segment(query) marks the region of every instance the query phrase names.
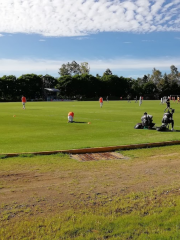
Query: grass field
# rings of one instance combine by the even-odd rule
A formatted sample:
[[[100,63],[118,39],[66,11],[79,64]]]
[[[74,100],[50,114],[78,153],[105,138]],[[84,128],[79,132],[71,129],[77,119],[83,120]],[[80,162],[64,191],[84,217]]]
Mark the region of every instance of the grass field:
[[[22,109],[21,103],[0,103],[0,120],[1,118],[0,131],[1,135],[0,140],[0,153],[11,153],[43,151],[59,150],[111,146],[144,143],[167,141],[180,139],[180,105],[171,102],[171,107],[175,109],[174,119],[176,132],[162,132],[146,130],[135,130],[134,127],[136,123],[140,122],[141,117],[145,111],[152,115],[157,126],[160,126],[165,105],[160,105],[160,101],[143,101],[143,104],[139,107],[138,103],[123,101],[114,101],[104,102],[103,108],[100,108],[98,101],[94,102],[80,102],[75,101],[71,102],[28,102],[26,105],[26,111]],[[67,123],[67,115],[69,111],[73,111],[75,114],[75,119],[76,123],[70,124]],[[89,122],[92,124],[87,124]]]
[[[17,157],[7,158],[1,154],[0,159],[0,240],[23,240],[27,239],[46,240],[89,240],[120,239],[124,240],[135,239],[146,239],[159,240],[180,239],[180,203],[179,199],[180,193],[179,177],[180,171],[180,146],[169,146],[156,148],[120,151],[127,158],[119,160],[104,160],[84,162],[72,159],[69,155],[59,154],[47,156],[40,155],[22,154]],[[31,102],[26,104],[26,110],[22,110],[21,103],[0,103],[0,109],[1,124],[0,129],[0,153],[41,151],[96,147],[178,140],[180,135],[180,112],[178,104],[172,103],[172,107],[176,109],[174,117],[176,132],[160,132],[153,130],[135,130],[134,125],[139,122],[141,117],[145,111],[154,116],[154,122],[160,127],[165,105],[160,105],[158,101],[144,101],[141,107],[133,102],[119,101],[104,102],[102,110],[97,102],[78,102]],[[71,124],[67,123],[67,113],[74,110],[76,123]]]
[[[84,162],[75,160],[71,158],[67,155],[59,154],[47,156],[21,156],[17,157],[0,159],[0,240],[6,240],[82,240],[124,240],[135,239],[142,240],[146,239],[157,240],[168,240],[172,239],[176,240],[180,239],[180,185],[179,181],[180,167],[180,150],[179,146],[159,147],[161,148],[131,150],[120,152],[128,158],[119,160],[104,160]]]

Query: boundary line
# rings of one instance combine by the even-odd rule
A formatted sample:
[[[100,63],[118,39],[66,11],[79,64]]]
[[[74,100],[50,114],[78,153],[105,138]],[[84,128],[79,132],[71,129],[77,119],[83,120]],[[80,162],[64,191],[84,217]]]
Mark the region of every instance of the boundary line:
[[[43,155],[48,155],[60,153],[73,154],[90,153],[105,152],[109,152],[117,150],[128,150],[132,149],[149,148],[163,146],[176,145],[180,145],[180,140],[177,140],[175,141],[158,142],[152,143],[134,144],[128,145],[112,146],[106,147],[88,148],[80,149],[62,150],[50,151],[32,152],[13,153],[1,153],[0,156],[13,157],[18,156],[24,154]]]

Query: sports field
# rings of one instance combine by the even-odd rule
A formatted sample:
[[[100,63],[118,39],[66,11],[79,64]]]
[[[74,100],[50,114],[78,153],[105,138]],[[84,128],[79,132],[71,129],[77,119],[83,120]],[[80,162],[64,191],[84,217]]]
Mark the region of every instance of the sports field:
[[[179,196],[180,150],[178,145],[172,146],[121,151],[121,154],[126,158],[117,160],[79,161],[74,159],[70,156],[62,153],[49,156],[28,154],[22,154],[17,157],[9,158],[0,154],[0,239],[4,240],[13,239],[45,239],[49,240],[70,239],[84,240],[109,239],[151,239],[155,240],[180,239],[180,220],[179,216],[180,206]],[[102,110],[97,102],[74,102],[31,102],[26,104],[26,110],[22,109],[21,103],[1,103],[0,148],[1,153],[41,151],[71,149],[76,148],[97,147],[130,144],[178,140],[180,134],[179,105],[174,103],[170,104],[175,110],[174,118],[176,132],[159,132],[155,130],[135,130],[134,127],[145,111],[154,116],[154,122],[160,127],[165,105],[160,105],[158,101],[146,101],[139,107],[138,103],[123,101],[116,101],[104,102]],[[67,123],[67,115],[70,110],[75,112],[75,123]]]
[[[72,102],[27,102],[26,107],[24,111],[20,102],[12,103],[0,103],[0,120],[1,118],[0,131],[1,135],[0,140],[0,153],[11,153],[43,151],[60,150],[85,148],[94,147],[115,146],[120,145],[144,143],[167,141],[180,139],[180,105],[172,102],[171,107],[175,109],[174,118],[176,132],[160,132],[153,130],[134,130],[135,123],[141,122],[141,117],[145,111],[149,114],[153,115],[154,123],[160,127],[164,109],[167,105],[160,105],[160,101],[143,101],[141,106],[133,101],[129,103],[126,101],[113,101],[105,102],[101,109],[98,101],[84,102],[70,101]],[[73,111],[75,115],[74,119],[75,123],[67,123],[67,116],[69,111]]]

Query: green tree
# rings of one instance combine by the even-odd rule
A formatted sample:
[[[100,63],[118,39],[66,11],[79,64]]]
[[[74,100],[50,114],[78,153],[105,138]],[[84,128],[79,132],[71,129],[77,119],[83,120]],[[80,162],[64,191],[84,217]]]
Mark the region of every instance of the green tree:
[[[81,73],[80,66],[76,61],[72,61],[72,63],[70,65],[71,75],[76,75]]]
[[[16,78],[14,75],[10,75],[8,76],[4,75],[1,79],[1,87],[0,85],[1,93],[1,97],[5,99],[6,100],[11,101],[15,101],[17,97],[17,93]]]
[[[62,64],[61,69],[60,67],[58,74],[59,72],[60,76],[64,76],[71,75],[70,67],[70,63],[69,62],[66,64]]]
[[[68,62],[67,64],[63,64],[59,70],[59,72],[58,72],[60,75],[61,76],[71,75],[70,76],[76,75],[81,73],[81,68],[79,64],[75,61],[73,61],[70,63]]]
[[[57,83],[57,79],[52,76],[48,74],[44,75],[46,76],[41,76],[42,81],[43,83],[43,87],[46,88],[55,88],[55,87]]]
[[[170,81],[173,82],[178,83],[180,80],[180,73],[179,73],[177,68],[173,65],[170,66],[171,72],[168,76]]]
[[[143,79],[138,78],[139,80],[140,81],[136,80],[132,80],[131,89],[132,96],[136,97],[137,96],[138,97],[143,95],[143,88],[142,81],[141,80]]]
[[[156,97],[157,92],[157,88],[155,84],[151,81],[148,82],[143,85],[143,95],[147,96],[146,97],[146,98],[153,99]]]
[[[144,75],[142,79],[142,82],[143,84],[148,83],[149,79],[150,78],[146,75]]]
[[[81,74],[89,74],[90,70],[90,68],[87,62],[84,62],[80,64],[80,70]]]
[[[167,96],[169,95],[170,87],[170,81],[168,75],[165,73],[162,78],[158,83],[156,86],[159,92],[160,97]]]
[[[152,71],[152,76],[151,74],[150,79],[153,83],[158,84],[161,79],[162,79],[162,75],[161,71],[158,70],[154,68]]]
[[[92,98],[100,96],[101,89],[102,83],[100,80],[93,76],[89,74],[82,74],[80,78],[83,83],[82,95],[86,96],[88,98]]]
[[[60,90],[61,94],[62,97],[66,98],[67,96],[71,96],[71,94],[73,94],[74,89],[72,89],[72,76],[68,75],[64,75],[66,76],[63,76],[58,79],[57,80],[56,88],[58,88]],[[77,89],[77,86],[76,87]]]
[[[27,99],[33,99],[42,97],[42,80],[41,76],[39,76],[35,74],[27,74],[23,75],[18,78],[17,79],[17,90],[19,98],[20,99],[22,95],[26,96]]]
[[[108,75],[106,76],[111,75],[112,75],[112,72],[109,68],[107,69],[106,70],[103,74],[103,76]]]

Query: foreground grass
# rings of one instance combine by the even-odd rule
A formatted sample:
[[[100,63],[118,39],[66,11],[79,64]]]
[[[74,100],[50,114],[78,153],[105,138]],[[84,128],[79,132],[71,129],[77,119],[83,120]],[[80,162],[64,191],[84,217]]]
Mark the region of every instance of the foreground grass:
[[[5,239],[83,239],[160,239],[180,239],[180,219],[179,215],[180,207],[180,202],[179,197],[171,195],[164,198],[165,192],[159,195],[151,193],[151,197],[147,194],[132,194],[123,199],[119,198],[103,205],[106,206],[100,206],[89,209],[82,209],[78,211],[71,210],[51,216],[46,216],[46,218],[38,217],[29,217],[12,224],[6,223],[1,224],[0,235],[2,240]]]
[[[159,148],[123,151],[122,154],[129,158],[126,160],[79,162],[72,159],[67,155],[60,154],[49,156],[22,156],[14,158],[10,158],[0,159],[0,176],[2,176],[0,183],[1,202],[0,209],[0,239],[80,239],[171,239],[180,239],[180,200],[179,181],[180,165],[179,156],[180,152],[179,145]],[[47,180],[45,187],[42,180],[45,175]],[[14,181],[10,181],[11,176],[15,176]],[[32,195],[27,196],[30,191]],[[20,174],[21,178],[17,179]]]
[[[0,153],[25,152],[33,152],[57,150],[72,149],[109,146],[129,144],[146,143],[157,141],[157,142],[175,140],[179,140],[180,135],[180,117],[179,104],[171,103],[172,107],[176,109],[174,116],[175,124],[175,129],[179,131],[175,132],[163,132],[143,130],[135,130],[134,127],[136,123],[140,122],[141,117],[145,111],[154,116],[154,122],[160,127],[165,105],[160,105],[158,101],[144,101],[140,108],[137,102],[127,103],[127,101],[114,101],[104,102],[103,108],[101,109],[98,102],[74,102],[29,102],[26,106],[26,110],[22,110],[21,103],[0,103],[0,115],[1,121],[0,130],[1,134],[0,143]],[[76,123],[70,124],[67,123],[67,115],[69,111],[74,111]],[[86,123],[91,122],[91,124]]]

